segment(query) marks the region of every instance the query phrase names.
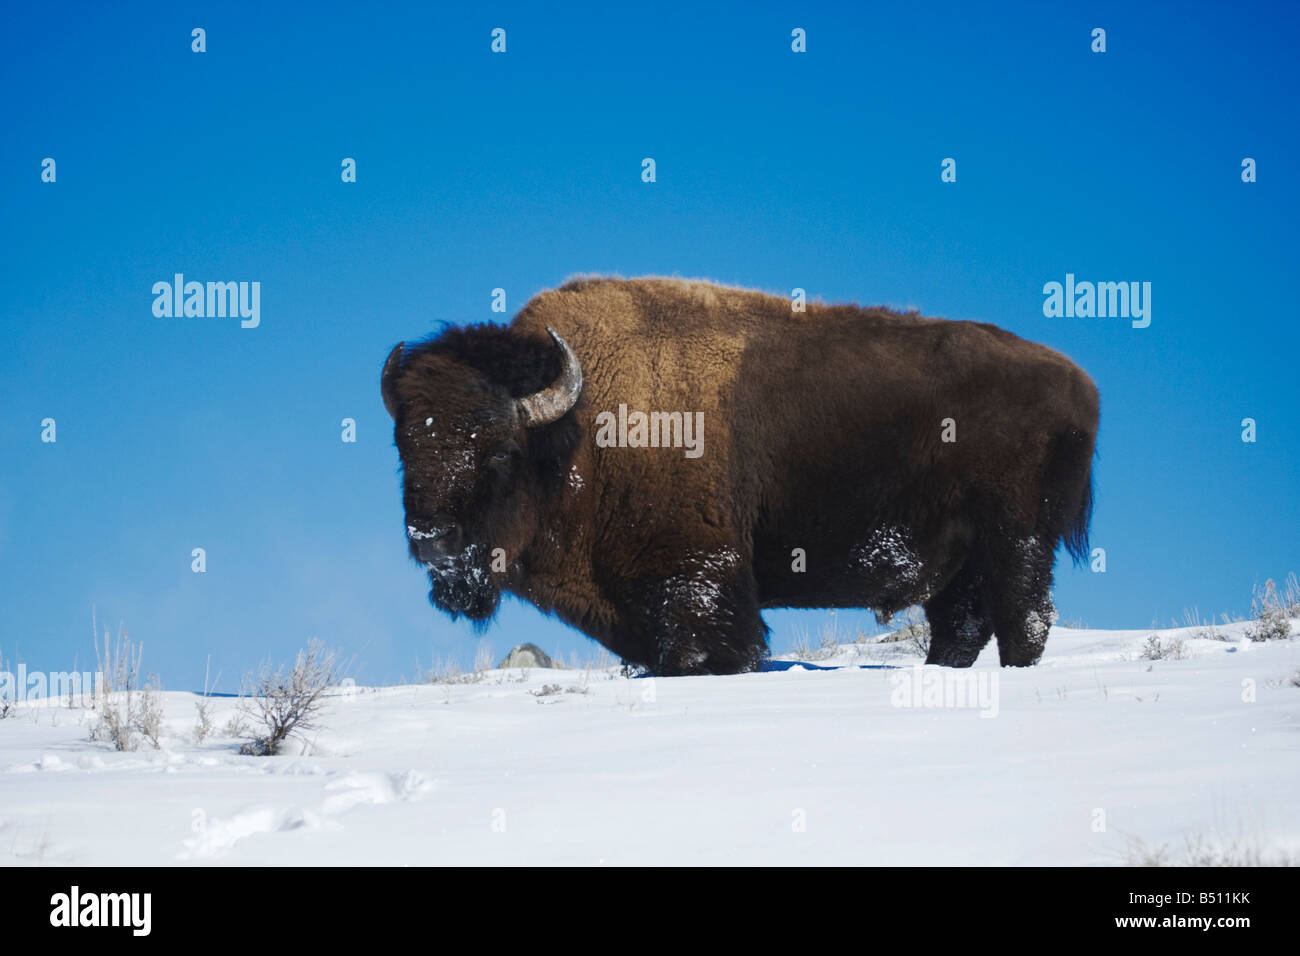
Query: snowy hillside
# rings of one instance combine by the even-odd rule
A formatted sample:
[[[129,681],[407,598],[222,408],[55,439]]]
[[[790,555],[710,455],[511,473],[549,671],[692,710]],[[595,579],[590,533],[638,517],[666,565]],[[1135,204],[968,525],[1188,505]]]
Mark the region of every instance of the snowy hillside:
[[[1054,629],[1042,664],[1028,670],[999,670],[993,645],[970,672],[912,668],[920,659],[901,643],[851,643],[813,664],[773,661],[764,672],[736,677],[626,679],[617,670],[488,671],[474,683],[343,689],[330,701],[320,733],[296,756],[240,757],[234,739],[193,744],[194,694],[167,692],[164,749],[119,753],[89,739],[86,711],[31,706],[0,722],[0,864],[761,864],[1123,864],[1141,842],[1178,863],[1189,839],[1205,851],[1294,855],[1300,848],[1300,688],[1289,683],[1300,667],[1297,641],[1249,642],[1240,624],[1212,630],[1155,632],[1164,643],[1185,639],[1185,659],[1142,659],[1151,632]],[[236,701],[221,699],[215,721],[224,724]]]

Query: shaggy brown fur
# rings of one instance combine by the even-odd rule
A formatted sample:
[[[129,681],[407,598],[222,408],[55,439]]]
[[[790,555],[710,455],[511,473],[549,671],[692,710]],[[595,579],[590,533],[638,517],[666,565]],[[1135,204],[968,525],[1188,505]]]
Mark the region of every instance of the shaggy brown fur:
[[[1031,665],[1041,656],[1052,614],[1050,591],[1055,550],[1063,540],[1077,561],[1086,551],[1091,501],[1090,469],[1098,420],[1098,393],[1089,377],[1061,354],[984,323],[939,320],[869,308],[812,304],[797,314],[786,299],[695,280],[578,279],[534,297],[507,327],[452,328],[412,349],[395,349],[383,380],[405,473],[405,502],[412,554],[429,567],[434,604],[479,620],[491,616],[503,589],[557,614],[622,657],[663,675],[753,670],[767,650],[762,607],[869,607],[884,616],[919,602],[932,625],[931,663],[968,667],[995,632],[1003,665]],[[704,412],[704,455],[689,459],[680,448],[597,448],[595,415],[622,405],[634,410]],[[561,357],[546,327],[562,335],[581,363],[583,386],[577,405],[553,424],[525,429],[511,411],[513,400],[546,387],[560,374]],[[946,418],[955,424],[956,442],[942,441]]]

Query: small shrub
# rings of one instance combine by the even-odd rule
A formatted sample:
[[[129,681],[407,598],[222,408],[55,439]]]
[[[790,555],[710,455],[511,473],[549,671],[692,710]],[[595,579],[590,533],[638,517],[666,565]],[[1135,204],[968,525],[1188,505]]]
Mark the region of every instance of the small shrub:
[[[1147,639],[1142,648],[1140,659],[1153,661],[1160,660],[1183,660],[1192,656],[1185,640],[1179,636],[1175,636],[1163,639],[1158,635],[1152,634]]]
[[[1126,865],[1133,867],[1162,867],[1170,865],[1170,852],[1167,845],[1150,846],[1140,838],[1134,837],[1128,839],[1125,854]]]
[[[915,608],[911,608],[903,616],[903,626],[898,629],[892,637],[893,641],[901,643],[912,652],[923,657],[928,656],[931,640],[931,631],[930,626],[923,613]]]
[[[194,731],[194,737],[196,744],[202,745],[206,739],[211,736],[215,728],[211,713],[211,698],[204,696],[195,703],[196,711],[196,719]]]
[[[920,609],[915,607],[909,609],[901,615],[901,625],[897,630],[884,634],[877,639],[879,644],[902,643],[908,650],[921,655],[928,655],[930,640],[930,630],[929,623]]]
[[[160,739],[163,729],[163,714],[161,698],[161,686],[156,676],[151,675],[138,696],[138,705],[132,719],[132,727],[152,744],[155,749],[160,749]]]
[[[1269,579],[1262,590],[1257,587],[1252,596],[1252,621],[1246,632],[1250,640],[1257,642],[1288,639],[1291,635],[1291,618],[1296,613],[1294,603],[1297,599],[1293,575],[1288,579],[1287,591],[1279,594],[1274,581]]]
[[[247,692],[241,695],[240,707],[245,720],[264,731],[240,748],[240,754],[259,756],[276,756],[288,738],[316,728],[318,719],[324,707],[327,689],[338,680],[341,665],[336,652],[325,648],[319,640],[312,639],[305,651],[299,651],[293,665],[272,670],[268,661],[257,674],[245,679]]]
[[[251,727],[244,713],[238,710],[231,716],[221,730],[221,736],[229,738],[241,738],[248,737],[251,733]]]
[[[97,619],[92,609],[92,631],[99,673],[103,674],[103,694],[96,699],[97,718],[89,734],[90,740],[107,740],[117,751],[133,751],[139,747],[138,734],[158,749],[163,728],[161,685],[152,674],[142,686],[140,678],[144,645],[133,644],[125,627],[120,624],[116,642],[112,642],[109,630],[104,630],[102,650],[99,642]]]

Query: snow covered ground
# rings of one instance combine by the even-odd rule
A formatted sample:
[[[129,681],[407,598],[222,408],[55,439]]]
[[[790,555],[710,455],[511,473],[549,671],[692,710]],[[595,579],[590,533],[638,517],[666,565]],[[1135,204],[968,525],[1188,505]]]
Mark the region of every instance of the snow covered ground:
[[[1188,629],[1155,631],[1163,641],[1185,638],[1187,659],[1150,661],[1139,656],[1151,631],[1053,630],[1043,662],[1030,670],[999,670],[993,645],[970,672],[912,668],[920,659],[899,643],[849,644],[814,665],[773,661],[764,672],[734,677],[627,679],[612,670],[487,671],[477,683],[342,689],[330,702],[320,732],[294,756],[240,757],[233,739],[193,743],[194,694],[165,693],[168,730],[162,749],[119,753],[88,739],[89,715],[76,709],[33,707],[0,722],[0,865],[275,864],[1124,864],[1136,839],[1178,861],[1186,840],[1269,853],[1300,851],[1300,688],[1287,683],[1300,667],[1300,641],[1250,643],[1240,624],[1213,628],[1220,640],[1195,638]],[[218,727],[232,713],[235,700],[216,702]]]

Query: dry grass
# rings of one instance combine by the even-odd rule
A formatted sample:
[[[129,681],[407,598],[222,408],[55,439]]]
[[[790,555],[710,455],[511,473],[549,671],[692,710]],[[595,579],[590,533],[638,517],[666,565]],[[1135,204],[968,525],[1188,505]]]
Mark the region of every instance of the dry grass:
[[[476,649],[473,669],[467,673],[462,671],[455,656],[445,659],[435,656],[432,666],[427,670],[419,669],[419,679],[423,683],[454,685],[459,684],[474,684],[483,681],[487,671],[494,669],[494,658],[491,645],[484,641],[480,641]]]
[[[201,745],[215,730],[212,714],[212,699],[211,694],[220,678],[220,673],[216,682],[210,682],[210,656],[205,667],[205,680],[203,692],[199,700],[195,702],[196,714],[196,722],[194,730],[194,737],[197,744]]]
[[[1283,588],[1279,589],[1272,579],[1268,579],[1263,588],[1255,587],[1252,596],[1252,621],[1247,630],[1247,635],[1252,641],[1259,642],[1290,639],[1292,631],[1290,619],[1300,616],[1300,583],[1292,572],[1287,578]]]
[[[1212,841],[1200,834],[1188,834],[1180,850],[1172,850],[1167,844],[1151,845],[1139,838],[1128,837],[1125,855],[1125,865],[1139,867],[1205,867],[1224,868],[1247,867],[1287,867],[1300,866],[1300,855],[1288,849],[1277,847],[1269,848],[1245,839],[1234,839],[1224,843]]]
[[[0,697],[0,720],[15,715],[17,707],[17,700],[4,697]],[[4,657],[2,652],[0,652],[0,672],[9,672],[9,666]],[[15,694],[17,694],[17,688],[15,688]]]
[[[101,648],[96,613],[92,608],[92,639],[95,648],[98,671],[103,675],[102,693],[95,697],[96,720],[90,731],[90,740],[107,740],[117,751],[132,751],[138,749],[141,737],[158,749],[163,729],[161,697],[161,684],[156,676],[142,677],[143,644],[133,644],[124,625],[120,623],[116,641],[112,640],[110,631],[105,627]]]
[[[593,656],[589,655],[584,659],[579,658],[577,651],[570,651],[568,668],[584,670],[588,675],[593,671],[605,671],[617,665],[615,659],[606,648],[600,646]]]
[[[1228,639],[1223,633],[1215,629],[1212,618],[1206,619],[1201,618],[1198,608],[1184,609],[1182,627],[1191,631],[1191,638],[1195,640],[1209,640],[1224,641]],[[1174,621],[1174,627],[1181,626]]]
[[[803,662],[815,662],[829,659],[839,654],[842,646],[865,643],[869,637],[866,631],[859,629],[852,630],[841,627],[836,616],[832,613],[814,635],[804,627],[796,631],[790,654],[797,660]]]

